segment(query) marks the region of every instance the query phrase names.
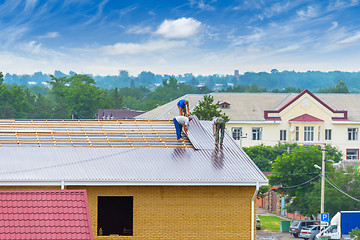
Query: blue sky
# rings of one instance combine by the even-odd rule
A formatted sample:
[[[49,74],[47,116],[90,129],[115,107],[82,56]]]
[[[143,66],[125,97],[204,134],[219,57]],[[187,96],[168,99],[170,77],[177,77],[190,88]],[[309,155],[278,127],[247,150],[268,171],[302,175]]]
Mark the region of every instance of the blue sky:
[[[89,0],[0,0],[0,71],[5,73],[30,74],[35,72],[52,73],[57,70],[67,73],[71,70],[80,73],[90,73],[96,75],[116,75],[121,70],[128,70],[131,75],[136,75],[143,71],[150,71],[160,74],[232,74],[236,68],[242,73],[249,71],[258,72],[272,69],[302,71],[314,70],[323,71],[360,71],[360,0],[249,0],[245,1],[213,0],[144,0],[140,1],[122,0],[105,0],[101,1]]]

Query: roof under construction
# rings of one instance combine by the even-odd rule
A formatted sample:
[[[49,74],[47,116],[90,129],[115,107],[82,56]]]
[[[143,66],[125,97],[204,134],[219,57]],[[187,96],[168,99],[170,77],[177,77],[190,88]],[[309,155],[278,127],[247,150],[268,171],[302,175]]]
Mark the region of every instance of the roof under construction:
[[[0,121],[0,146],[37,147],[166,147],[192,147],[190,142],[186,137],[181,141],[177,141],[172,120],[10,120],[4,119]]]
[[[188,139],[177,141],[174,127],[172,121],[166,120],[1,120],[0,125],[0,157],[0,185],[78,185],[193,185],[242,186],[267,185],[267,179],[253,162],[227,132],[224,141],[223,148],[215,148],[211,121],[200,121],[195,117],[189,124]]]

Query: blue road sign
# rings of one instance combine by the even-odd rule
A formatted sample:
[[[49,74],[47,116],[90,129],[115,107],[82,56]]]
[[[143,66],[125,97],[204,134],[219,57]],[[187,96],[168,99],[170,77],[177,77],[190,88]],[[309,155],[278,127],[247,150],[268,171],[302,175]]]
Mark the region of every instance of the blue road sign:
[[[329,221],[329,213],[321,213],[321,221]]]

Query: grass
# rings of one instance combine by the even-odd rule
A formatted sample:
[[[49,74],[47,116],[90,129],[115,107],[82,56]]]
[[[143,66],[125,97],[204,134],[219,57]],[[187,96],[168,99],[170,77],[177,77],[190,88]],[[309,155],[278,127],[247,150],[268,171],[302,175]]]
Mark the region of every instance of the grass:
[[[261,221],[261,229],[264,229],[272,231],[280,231],[280,223],[278,222],[285,220],[274,216],[264,216],[258,215]]]

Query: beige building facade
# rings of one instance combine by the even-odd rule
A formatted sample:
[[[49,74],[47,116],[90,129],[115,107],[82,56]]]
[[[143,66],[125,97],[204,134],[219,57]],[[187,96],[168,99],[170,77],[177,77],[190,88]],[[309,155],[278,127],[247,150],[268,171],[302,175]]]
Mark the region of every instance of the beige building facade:
[[[226,125],[227,130],[231,133],[234,139],[243,147],[247,147],[261,144],[268,145],[274,145],[280,142],[296,143],[312,145],[317,144],[330,144],[337,147],[343,154],[344,163],[357,163],[359,160],[359,154],[360,142],[359,138],[360,118],[360,94],[314,94],[308,90],[305,90],[298,94],[290,93],[285,94],[269,93],[211,93],[215,101],[220,103],[227,102],[226,107],[220,105],[220,109],[230,117],[230,121]],[[203,95],[186,95],[181,98],[139,116],[137,118],[142,119],[150,117],[161,119],[170,119],[175,116],[177,109],[173,107],[179,99],[185,99],[189,100],[192,110],[202,98]]]

